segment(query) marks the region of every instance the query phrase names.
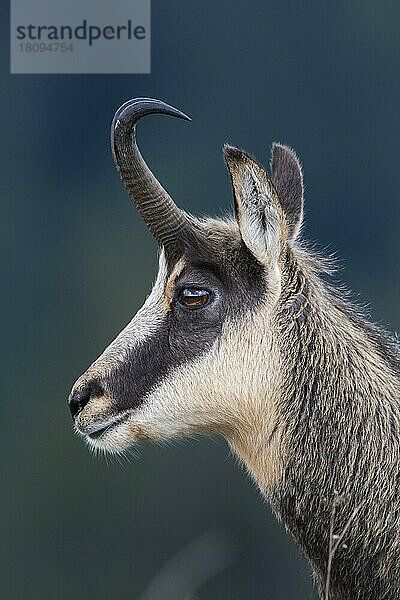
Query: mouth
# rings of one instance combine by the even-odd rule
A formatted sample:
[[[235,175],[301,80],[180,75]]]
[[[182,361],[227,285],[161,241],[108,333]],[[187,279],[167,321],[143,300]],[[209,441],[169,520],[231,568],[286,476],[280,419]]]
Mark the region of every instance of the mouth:
[[[123,423],[128,419],[128,415],[123,415],[105,423],[100,424],[97,426],[93,427],[88,431],[85,432],[86,436],[91,440],[98,441],[108,433],[115,429]]]
[[[131,411],[127,411],[122,414],[90,424],[79,422],[79,417],[75,425],[75,431],[92,450],[96,451],[100,450],[111,454],[121,452],[140,440],[145,440],[150,439],[148,432],[138,423],[132,417]]]

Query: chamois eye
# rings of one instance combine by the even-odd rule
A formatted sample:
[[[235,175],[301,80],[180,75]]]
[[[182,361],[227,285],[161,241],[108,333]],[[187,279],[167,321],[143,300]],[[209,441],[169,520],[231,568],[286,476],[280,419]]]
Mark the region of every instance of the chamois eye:
[[[181,304],[187,308],[196,309],[201,307],[207,304],[210,298],[210,293],[207,291],[202,289],[188,288],[184,288],[179,294],[179,300]]]

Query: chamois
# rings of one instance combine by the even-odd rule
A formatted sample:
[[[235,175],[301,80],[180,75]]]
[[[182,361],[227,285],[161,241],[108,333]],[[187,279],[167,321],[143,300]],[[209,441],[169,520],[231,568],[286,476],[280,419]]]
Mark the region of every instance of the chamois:
[[[326,264],[298,240],[303,214],[303,180],[301,166],[294,152],[284,145],[273,144],[270,174],[247,153],[230,145],[223,148],[232,183],[235,217],[227,219],[198,219],[178,208],[147,166],[136,144],[136,124],[142,116],[159,113],[190,120],[185,114],[158,100],[139,98],[124,103],[115,114],[111,130],[113,156],[124,185],[160,247],[159,272],[151,293],[138,313],[75,384],[68,400],[76,430],[91,447],[117,453],[140,440],[158,440],[201,432],[224,436],[280,519],[308,558],[319,594],[332,600],[399,600],[400,592],[400,353],[396,340],[366,319],[325,277]],[[345,530],[332,562],[329,546]],[[332,506],[335,505],[335,520],[331,529]],[[328,573],[330,578],[329,589],[324,592]]]

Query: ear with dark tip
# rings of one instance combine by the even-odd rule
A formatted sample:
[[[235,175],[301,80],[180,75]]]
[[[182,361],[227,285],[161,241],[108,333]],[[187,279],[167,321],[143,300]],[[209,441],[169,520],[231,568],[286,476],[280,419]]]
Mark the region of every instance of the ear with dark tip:
[[[280,200],[286,219],[289,239],[295,239],[300,229],[303,216],[304,191],[302,171],[300,163],[294,151],[286,146],[280,144],[274,143],[272,147],[271,166],[272,180]]]
[[[286,236],[284,215],[276,192],[273,183],[263,168],[250,156],[240,149],[225,145],[224,150],[224,156],[231,177],[235,207],[236,218],[243,242],[253,255],[263,264],[276,262],[280,252],[282,243]]]

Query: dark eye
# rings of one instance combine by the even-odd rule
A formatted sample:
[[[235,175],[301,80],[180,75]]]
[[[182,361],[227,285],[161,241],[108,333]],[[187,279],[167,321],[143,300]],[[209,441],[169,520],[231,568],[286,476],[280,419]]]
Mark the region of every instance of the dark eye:
[[[186,308],[195,309],[199,308],[207,304],[210,298],[210,293],[206,290],[191,288],[184,288],[179,294],[179,300]]]

